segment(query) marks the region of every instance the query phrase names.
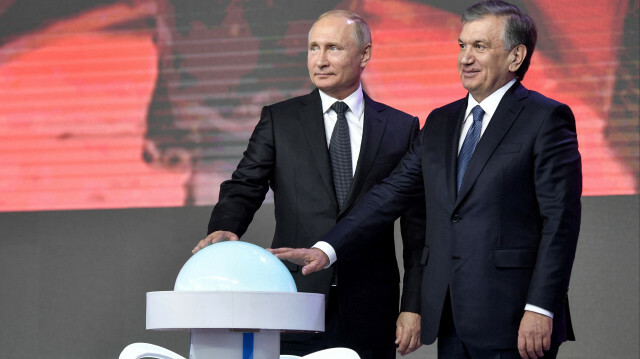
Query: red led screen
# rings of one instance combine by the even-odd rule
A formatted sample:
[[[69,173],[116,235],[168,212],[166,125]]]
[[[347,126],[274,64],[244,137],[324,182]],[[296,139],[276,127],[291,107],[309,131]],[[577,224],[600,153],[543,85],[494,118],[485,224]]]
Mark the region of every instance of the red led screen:
[[[17,0],[0,3],[0,211],[12,211],[210,205],[216,201],[219,183],[230,176],[242,153],[263,105],[308,92],[312,88],[306,70],[306,42],[308,29],[317,15],[331,8],[346,8],[362,14],[373,30],[373,58],[364,73],[363,86],[371,97],[418,116],[424,121],[431,110],[466,95],[456,71],[460,14],[469,1],[354,0],[350,1],[205,0],[70,0],[61,2],[42,0]],[[523,85],[570,105],[577,117],[579,144],[583,159],[585,196],[638,193],[639,129],[638,95],[638,1],[535,0],[514,2],[536,20],[540,39]]]

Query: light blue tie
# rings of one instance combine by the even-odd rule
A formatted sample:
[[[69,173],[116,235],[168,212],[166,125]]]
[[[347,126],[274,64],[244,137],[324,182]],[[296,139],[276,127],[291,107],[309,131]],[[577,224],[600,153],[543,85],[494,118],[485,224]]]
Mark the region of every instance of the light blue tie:
[[[459,193],[464,176],[464,175],[479,139],[482,128],[482,122],[484,115],[483,109],[477,104],[472,110],[473,118],[473,122],[468,131],[458,156],[457,177],[457,190]]]
[[[331,107],[337,114],[337,122],[334,128],[330,141],[329,150],[335,189],[340,209],[342,208],[352,181],[352,160],[350,140],[348,123],[345,114],[349,108],[347,104],[338,100]]]

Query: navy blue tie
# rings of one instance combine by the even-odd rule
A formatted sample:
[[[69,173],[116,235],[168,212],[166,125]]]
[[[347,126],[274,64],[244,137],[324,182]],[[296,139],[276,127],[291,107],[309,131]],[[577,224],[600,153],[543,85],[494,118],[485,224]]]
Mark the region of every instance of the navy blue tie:
[[[457,177],[457,190],[459,193],[464,176],[464,175],[479,139],[482,128],[482,122],[484,115],[483,109],[477,104],[472,110],[473,118],[473,122],[468,131],[458,156]]]
[[[351,149],[348,123],[345,114],[348,109],[348,105],[343,102],[337,101],[331,107],[337,114],[337,121],[331,137],[329,148],[334,185],[340,209],[343,205],[352,181],[352,162]]]

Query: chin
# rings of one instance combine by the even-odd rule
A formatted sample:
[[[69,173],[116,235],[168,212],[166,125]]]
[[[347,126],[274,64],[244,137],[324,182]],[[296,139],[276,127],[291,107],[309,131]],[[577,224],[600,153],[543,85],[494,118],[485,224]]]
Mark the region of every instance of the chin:
[[[466,84],[463,81],[462,85],[464,89],[471,93],[473,92],[473,91],[476,87]]]
[[[330,90],[335,87],[335,85],[334,83],[330,83],[323,81],[316,81],[314,84],[315,86],[324,91]]]

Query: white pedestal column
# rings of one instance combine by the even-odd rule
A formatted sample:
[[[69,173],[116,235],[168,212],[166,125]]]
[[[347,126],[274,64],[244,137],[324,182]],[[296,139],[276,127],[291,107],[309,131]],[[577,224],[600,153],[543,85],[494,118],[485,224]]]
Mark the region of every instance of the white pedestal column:
[[[219,329],[195,329],[191,331],[191,339],[189,359],[210,359],[214,358],[237,359],[243,359],[247,358],[258,359],[275,359],[279,358],[280,344],[280,332],[273,330],[264,330],[252,332],[243,332]]]

